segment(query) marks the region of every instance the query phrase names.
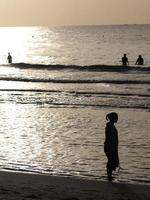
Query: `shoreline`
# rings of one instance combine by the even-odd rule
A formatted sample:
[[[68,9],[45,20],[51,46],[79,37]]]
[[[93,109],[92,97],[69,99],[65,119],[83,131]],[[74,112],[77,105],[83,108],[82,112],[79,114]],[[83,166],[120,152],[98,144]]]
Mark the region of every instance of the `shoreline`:
[[[15,172],[5,171],[0,171],[0,195],[1,199],[10,200],[25,200],[30,199],[49,200],[47,199],[56,200],[99,200],[103,199],[108,200],[146,200],[150,199],[150,186],[148,185],[133,184],[113,182],[82,179],[71,177],[63,177],[47,175],[36,174]]]

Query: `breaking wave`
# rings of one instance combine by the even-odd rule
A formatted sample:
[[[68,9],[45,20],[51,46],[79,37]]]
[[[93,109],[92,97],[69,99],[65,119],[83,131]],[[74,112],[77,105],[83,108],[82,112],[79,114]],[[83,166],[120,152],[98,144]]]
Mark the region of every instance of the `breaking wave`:
[[[53,70],[64,69],[73,69],[77,70],[98,71],[104,71],[117,72],[134,71],[143,71],[150,72],[150,66],[131,66],[113,65],[87,65],[83,66],[79,65],[62,65],[58,64],[52,65],[43,64],[39,64],[21,63],[14,63],[10,65],[2,65],[5,66],[10,66],[24,69],[26,68],[45,69]]]
[[[41,78],[29,78],[25,77],[27,78],[21,77],[0,77],[0,80],[3,81],[14,81],[31,82],[35,82],[52,83],[71,83],[76,84],[81,83],[79,84],[98,83],[104,83],[121,84],[150,84],[150,80],[114,80],[106,79],[102,80],[88,79],[72,79],[74,80],[68,79],[61,79],[57,78],[51,79],[53,78],[46,78],[48,79],[44,78],[45,79]]]

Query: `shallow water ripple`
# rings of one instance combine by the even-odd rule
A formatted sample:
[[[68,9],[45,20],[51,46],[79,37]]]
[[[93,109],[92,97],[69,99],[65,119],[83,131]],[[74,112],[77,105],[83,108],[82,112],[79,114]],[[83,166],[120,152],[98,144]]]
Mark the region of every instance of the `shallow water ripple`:
[[[105,169],[106,159],[103,150],[105,119],[104,117],[109,110],[94,108],[80,108],[76,109],[68,108],[49,108],[49,106],[26,105],[5,103],[5,107],[0,103],[1,121],[0,144],[0,164],[2,168],[35,172],[40,173],[44,173],[57,174],[69,176],[78,176],[96,179],[103,179],[106,175]],[[141,181],[145,183],[149,183],[150,176],[149,159],[149,135],[148,137],[149,123],[144,119],[149,119],[149,112],[145,112],[144,110],[125,110],[119,109],[115,110],[119,113],[119,121],[117,126],[119,133],[119,147],[121,166],[122,168],[119,173],[118,180],[122,180],[130,182],[134,181],[137,182]],[[10,116],[10,110],[12,114]],[[143,143],[143,138],[145,139]]]

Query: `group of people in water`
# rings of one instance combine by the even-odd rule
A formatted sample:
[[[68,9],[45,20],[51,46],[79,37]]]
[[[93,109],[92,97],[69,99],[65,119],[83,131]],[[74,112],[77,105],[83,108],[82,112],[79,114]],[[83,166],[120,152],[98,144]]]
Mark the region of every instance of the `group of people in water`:
[[[144,64],[144,60],[142,56],[143,55],[139,55],[135,63],[135,65],[143,65]],[[129,61],[127,56],[125,53],[122,58],[122,65],[124,66],[129,65]]]
[[[106,124],[105,133],[104,150],[105,154],[107,158],[107,166],[106,164],[107,176],[108,180],[111,181],[113,180],[112,176],[112,172],[116,170],[116,168],[120,168],[119,160],[118,149],[118,132],[114,124],[117,123],[118,119],[118,114],[115,112],[111,112],[106,115],[106,120],[108,121]],[[129,62],[126,54],[124,54],[122,58],[122,65],[125,66],[129,65]],[[142,65],[144,64],[144,60],[142,56],[140,55],[139,55],[135,63],[137,65]]]
[[[117,123],[118,119],[118,114],[115,112],[111,112],[106,115],[106,119],[108,122],[106,123],[105,134],[104,148],[104,152],[107,158],[107,166],[106,164],[107,176],[108,180],[111,181],[113,180],[112,176],[112,172],[116,170],[116,168],[120,168],[119,158],[118,151],[118,132],[114,124]],[[129,65],[129,62],[126,54],[124,54],[122,58],[122,65],[124,66]],[[139,55],[135,63],[137,65],[142,65],[144,64],[144,60],[141,55]]]
[[[127,55],[128,54],[124,54],[122,58],[122,65],[125,66],[129,65],[129,61]],[[135,65],[143,65],[144,64],[144,60],[142,56],[143,55],[139,55],[135,63]],[[8,53],[7,60],[10,65],[12,62],[12,57],[10,53]]]
[[[108,161],[106,166],[107,172],[107,177],[109,181],[111,181],[113,180],[112,176],[112,172],[121,166],[119,164],[118,147],[118,132],[114,124],[117,123],[118,119],[118,114],[114,112],[113,112],[106,114],[106,120],[108,121],[106,125],[105,131],[105,135],[104,150],[106,156]],[[122,58],[122,65],[125,66],[129,64],[129,62],[126,54],[124,54]],[[138,57],[135,64],[139,65],[143,65],[144,63],[144,61],[141,55]],[[8,63],[12,64],[12,57],[10,53],[8,53],[8,58],[7,56]]]

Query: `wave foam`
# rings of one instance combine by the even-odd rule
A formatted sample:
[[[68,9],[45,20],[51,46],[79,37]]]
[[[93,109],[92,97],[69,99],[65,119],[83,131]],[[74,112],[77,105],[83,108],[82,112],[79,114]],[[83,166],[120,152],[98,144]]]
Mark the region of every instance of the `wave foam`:
[[[115,72],[134,71],[132,70],[139,71],[146,71],[150,72],[150,66],[146,67],[147,66],[131,66],[113,65],[87,65],[83,66],[79,65],[62,65],[58,64],[54,65],[38,64],[24,63],[14,63],[10,65],[2,65],[5,66],[11,66],[20,68],[24,69],[27,68],[44,69],[54,70],[61,69],[73,69],[80,70],[97,71],[106,71]]]

